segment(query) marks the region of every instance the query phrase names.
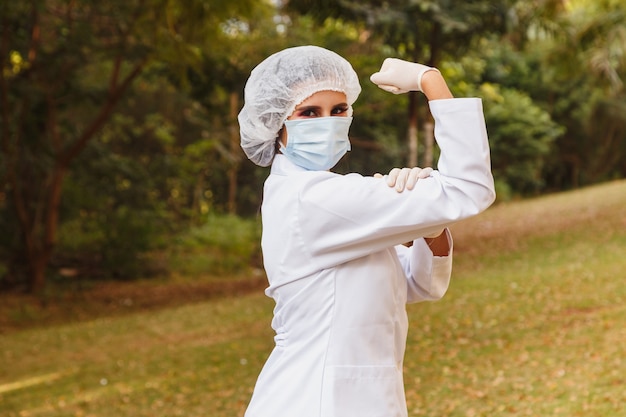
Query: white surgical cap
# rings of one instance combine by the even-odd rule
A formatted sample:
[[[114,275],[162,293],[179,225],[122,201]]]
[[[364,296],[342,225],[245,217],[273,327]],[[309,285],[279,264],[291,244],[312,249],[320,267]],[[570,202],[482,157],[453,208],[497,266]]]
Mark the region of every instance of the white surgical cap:
[[[244,89],[244,105],[238,116],[240,128],[241,146],[250,160],[261,166],[267,166],[272,162],[275,151],[275,141],[285,121],[293,112],[296,106],[317,92],[327,90],[345,93],[349,107],[349,115],[352,114],[352,105],[356,100],[361,90],[357,74],[348,61],[334,52],[317,46],[300,46],[286,49],[271,55],[253,69]]]

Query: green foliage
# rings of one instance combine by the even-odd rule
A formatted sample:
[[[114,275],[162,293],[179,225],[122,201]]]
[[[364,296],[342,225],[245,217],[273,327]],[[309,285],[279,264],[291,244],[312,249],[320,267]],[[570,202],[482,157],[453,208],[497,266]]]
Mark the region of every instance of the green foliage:
[[[154,267],[145,257],[146,253],[161,247],[164,237],[181,229],[180,223],[188,219],[186,203],[195,188],[196,172],[188,173],[189,159],[182,157],[186,143],[200,143],[211,144],[210,140],[195,142],[201,135],[198,128],[189,123],[188,118],[196,113],[194,103],[175,89],[154,70],[148,70],[134,87],[129,98],[120,104],[120,113],[116,114],[98,137],[88,145],[77,161],[65,184],[59,238],[59,248],[55,263],[67,263],[89,268],[89,277],[106,277],[137,278],[153,271]]]
[[[287,3],[287,8],[301,14],[309,15],[322,22],[329,17],[338,18],[366,28],[407,59],[415,59],[435,65],[439,64],[442,52],[452,53],[461,51],[471,43],[473,38],[481,34],[502,32],[506,25],[507,1],[476,1],[472,2],[443,0],[425,1],[351,1],[331,2],[324,0],[292,0]]]
[[[625,113],[612,110],[620,108],[625,98],[623,85],[626,75],[626,54],[624,50],[626,35],[626,8],[623,3],[608,1],[595,2],[571,1],[565,7],[557,2],[519,2],[515,9],[520,19],[520,28],[528,35],[522,43],[512,35],[507,43],[499,39],[481,44],[482,55],[487,58],[488,65],[483,80],[526,92],[536,104],[545,109],[564,130],[556,140],[542,176],[549,189],[559,189],[597,182],[626,175],[616,155],[620,155],[626,142],[623,127]]]
[[[626,135],[622,128],[626,119],[626,112],[613,110],[620,109],[626,98],[624,83],[626,79],[626,7],[623,3],[615,4],[609,1],[595,2],[578,1],[573,3],[571,10],[562,20],[564,30],[552,39],[543,42],[542,60],[550,70],[546,73],[545,94],[549,94],[546,102],[554,101],[554,117],[568,129],[557,145],[561,155],[555,155],[552,172],[566,172],[565,182],[569,187],[606,180],[616,176],[624,176],[623,165],[616,156],[621,153],[626,143]]]
[[[519,193],[526,194],[535,193],[543,189],[545,185],[542,175],[546,160],[546,156],[550,153],[554,140],[561,135],[563,130],[552,120],[547,112],[536,105],[532,101],[526,94],[513,90],[502,90],[497,97],[490,96],[485,105],[485,116],[490,134],[490,143],[492,147],[492,164],[494,176],[504,181],[514,190]],[[481,92],[488,90],[493,93],[492,86],[488,85],[482,85]]]
[[[167,238],[203,226],[207,213],[228,211],[245,216],[257,216],[267,170],[252,165],[239,149],[236,116],[241,104],[243,87],[251,69],[268,55],[289,45],[316,44],[332,49],[349,58],[359,75],[363,91],[355,106],[355,122],[352,128],[353,149],[336,169],[370,174],[405,164],[408,97],[386,94],[368,81],[385,57],[392,55],[439,65],[458,96],[475,95],[483,98],[492,148],[492,159],[500,200],[609,180],[626,176],[625,153],[626,8],[621,0],[521,1],[296,1],[140,0],[102,2],[35,0],[3,2],[0,8],[0,30],[4,30],[0,48],[0,135],[0,283],[15,284],[37,257],[44,257],[57,238],[46,236],[54,227],[58,207],[60,252],[53,256],[53,272],[66,261],[109,259],[101,275],[141,275],[147,251],[162,250]],[[61,177],[63,195],[57,207],[52,195]],[[425,102],[419,101],[422,122],[427,116]],[[208,262],[197,271],[216,269]],[[225,271],[241,261],[231,260]]]
[[[563,128],[553,121],[550,114],[533,101],[530,96],[522,91],[486,82],[481,82],[486,71],[494,72],[488,61],[467,57],[460,62],[442,66],[457,96],[474,96],[482,98],[491,149],[492,171],[500,192],[499,198],[505,200],[515,195],[531,195],[545,188],[543,173],[554,142],[563,132]],[[516,67],[509,66],[506,70],[503,64],[498,72],[506,72],[510,75],[514,73],[525,74],[524,63],[518,63]]]
[[[256,219],[245,219],[232,215],[219,215],[212,212],[207,218],[206,223],[201,226],[193,228],[178,238],[174,244],[169,246],[170,256],[170,267],[173,272],[185,275],[213,275],[237,273],[248,270],[254,263],[259,262],[260,254],[260,222]]]
[[[146,69],[158,64],[164,73],[185,87],[188,68],[199,68],[205,50],[225,37],[222,22],[251,14],[258,3],[249,0],[229,1],[114,0],[102,2],[41,0],[3,3],[1,19],[3,32],[0,48],[1,66],[0,70],[2,169],[0,173],[2,200],[1,213],[9,219],[0,225],[14,239],[5,246],[9,280],[22,281],[33,291],[40,291],[45,284],[45,273],[57,241],[56,231],[59,223],[63,182],[76,159],[103,130],[128,129],[128,136],[149,136],[166,148],[174,142],[172,125],[159,115],[151,114],[144,118],[135,114],[134,120],[143,119],[144,125],[138,130],[122,117],[110,124],[117,106]],[[136,232],[144,229],[138,222],[119,214],[117,220]],[[108,257],[123,263],[122,251],[113,256],[110,251]],[[129,204],[124,210],[115,212],[135,211]],[[120,240],[127,237],[116,233]]]
[[[168,230],[166,214],[159,203],[148,198],[144,198],[141,204],[133,203],[128,197],[140,199],[143,192],[138,183],[132,183],[127,179],[118,184],[100,181],[99,193],[85,192],[84,185],[90,183],[91,178],[82,178],[82,181],[68,181],[66,185],[67,204],[81,209],[77,216],[66,214],[67,219],[60,224],[58,247],[53,264],[57,267],[74,268],[83,280],[103,278],[137,279],[160,271],[145,257],[150,251],[160,247]],[[117,184],[124,187],[126,191],[114,190],[108,195],[104,190],[114,188]],[[115,172],[110,172],[111,176],[115,176]],[[81,200],[87,202],[81,205]]]

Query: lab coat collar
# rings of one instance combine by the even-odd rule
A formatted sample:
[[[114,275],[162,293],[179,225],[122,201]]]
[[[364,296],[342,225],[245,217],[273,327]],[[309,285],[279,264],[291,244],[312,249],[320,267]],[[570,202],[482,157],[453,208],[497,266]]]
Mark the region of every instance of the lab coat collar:
[[[294,164],[290,161],[284,155],[280,154],[276,154],[273,161],[271,168],[270,174],[281,175],[285,176],[295,172],[302,172],[307,171],[306,169],[301,167]]]

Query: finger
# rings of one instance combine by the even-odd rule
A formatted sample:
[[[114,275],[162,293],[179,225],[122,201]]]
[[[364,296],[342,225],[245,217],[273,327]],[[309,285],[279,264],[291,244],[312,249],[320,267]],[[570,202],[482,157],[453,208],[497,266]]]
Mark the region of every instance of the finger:
[[[394,61],[397,58],[393,58],[389,57],[384,59],[382,64],[381,67],[381,72],[383,72],[387,70],[392,66]]]
[[[385,80],[388,79],[388,74],[391,64],[392,66],[392,61],[390,58],[386,58],[383,62],[379,71],[375,73],[370,76],[370,80],[377,85],[381,83],[385,83]]]
[[[384,74],[381,72],[377,72],[373,74],[370,77],[371,82],[372,82],[377,85],[385,84],[386,80],[385,74]]]
[[[406,187],[408,190],[412,190],[417,182],[421,177],[420,175],[423,170],[419,167],[415,167],[410,170],[407,180]]]
[[[377,84],[379,88],[380,88],[385,91],[395,94],[401,94],[405,92],[404,90],[399,89],[399,88],[392,85],[378,84]]]
[[[379,85],[379,89],[380,88],[384,90],[393,94],[398,94],[396,95],[402,94],[407,92],[407,90],[403,90],[395,86],[387,85]]]
[[[372,176],[375,178],[383,178],[383,175],[379,173],[376,173]]]
[[[398,76],[397,71],[394,67],[394,61],[398,60],[394,58],[388,58],[384,60],[382,65],[379,71],[371,75],[370,78],[371,82],[372,82],[385,91],[395,94],[402,94],[407,92],[407,90],[399,89],[395,84],[396,80]]]
[[[393,168],[389,173],[387,177],[387,183],[389,187],[393,187],[396,185],[396,181],[401,171],[399,168]]]
[[[399,88],[394,85],[396,77],[393,67],[394,58],[388,58],[384,60],[382,65],[379,71],[375,73],[370,76],[370,80],[380,88],[384,90],[395,94],[399,94],[402,92]]]
[[[404,189],[408,178],[411,171],[409,168],[402,168],[396,180],[396,183],[395,188],[397,192],[402,192]]]
[[[421,179],[424,179],[430,177],[430,176],[433,171],[434,170],[430,167],[422,168],[418,176],[420,180]]]

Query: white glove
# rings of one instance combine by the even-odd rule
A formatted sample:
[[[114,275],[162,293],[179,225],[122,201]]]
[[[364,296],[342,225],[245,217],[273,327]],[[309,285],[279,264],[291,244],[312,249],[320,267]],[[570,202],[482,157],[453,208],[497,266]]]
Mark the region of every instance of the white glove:
[[[374,73],[369,79],[383,90],[396,94],[405,93],[409,91],[423,91],[421,83],[422,78],[425,72],[432,70],[439,72],[438,69],[421,64],[394,58],[387,58],[384,61],[379,72]]]
[[[405,188],[408,190],[412,190],[419,179],[424,179],[429,177],[433,170],[431,167],[423,168],[415,167],[413,168],[393,168],[386,177],[386,182],[389,187],[395,187],[397,192],[402,192]],[[379,178],[383,178],[382,174],[378,173],[373,176]]]
[[[396,191],[400,193],[406,189],[411,190],[413,189],[418,180],[428,178],[434,170],[430,167],[423,168],[416,167],[412,168],[393,168],[386,177],[379,173],[374,174],[374,178],[386,178],[386,182],[389,187],[395,187]],[[425,238],[434,239],[440,236],[445,230],[445,228],[423,237]]]

